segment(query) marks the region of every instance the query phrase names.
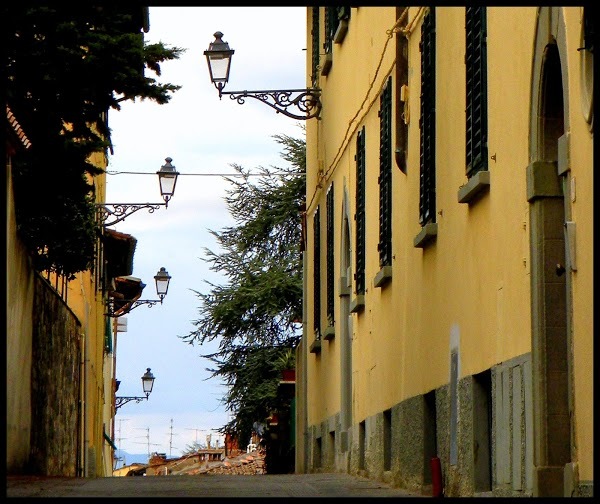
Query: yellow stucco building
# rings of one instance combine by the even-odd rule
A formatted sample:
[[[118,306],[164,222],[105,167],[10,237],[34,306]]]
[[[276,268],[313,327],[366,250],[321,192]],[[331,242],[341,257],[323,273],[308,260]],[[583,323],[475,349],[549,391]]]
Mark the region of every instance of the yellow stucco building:
[[[593,494],[593,50],[591,13],[582,7],[335,7],[307,8],[307,85],[319,89],[322,108],[319,119],[307,120],[306,239],[304,257],[304,334],[297,352],[297,399],[296,471],[338,471],[360,474],[415,491],[453,496],[584,496]]]
[[[6,163],[8,224],[7,233],[7,467],[10,474],[31,472],[50,475],[101,476],[112,474],[112,453],[102,430],[110,426],[113,402],[112,385],[112,367],[108,366],[106,338],[106,322],[100,267],[80,273],[71,280],[53,273],[34,273],[29,255],[16,234],[10,156]],[[98,202],[104,200],[104,175],[96,181]],[[97,166],[106,167],[107,159],[100,153],[91,160]]]
[[[106,173],[96,176],[92,180],[98,217],[98,233],[94,266],[69,278],[51,271],[34,271],[31,253],[18,236],[13,185],[13,158],[22,150],[30,148],[32,143],[7,104],[6,108],[5,137],[6,152],[5,167],[6,189],[6,304],[7,308],[6,335],[7,390],[6,455],[7,474],[91,477],[111,476],[113,469],[115,398],[116,389],[114,344],[117,324],[114,317],[108,315],[109,296],[120,289],[114,287],[114,278],[131,275],[136,241],[132,236],[110,230],[101,220],[101,210],[106,204]],[[149,30],[147,7],[136,7],[132,32]],[[108,150],[91,155],[89,162],[102,169],[108,167]]]

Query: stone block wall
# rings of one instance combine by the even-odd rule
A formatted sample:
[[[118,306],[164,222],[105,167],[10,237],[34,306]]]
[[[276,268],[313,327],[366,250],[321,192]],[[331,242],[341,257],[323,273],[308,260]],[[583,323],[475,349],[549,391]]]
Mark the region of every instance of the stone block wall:
[[[427,394],[407,399],[386,411],[375,414],[352,426],[348,438],[349,451],[341,453],[339,414],[309,428],[309,472],[347,472],[385,482],[412,492],[432,495],[431,458],[438,456],[441,464],[443,492],[444,497],[473,496],[531,496],[532,453],[531,355],[527,354],[473,376],[468,376],[458,380],[454,388],[447,384]]]
[[[80,443],[80,407],[79,403],[81,380],[80,374],[81,356],[80,343],[81,325],[73,313],[42,277],[36,274],[33,317],[32,384],[32,414],[31,449],[28,472],[32,474],[50,476],[76,476]]]
[[[416,396],[400,403],[392,409],[392,426],[398,426],[392,429],[392,468],[394,485],[415,492],[422,491],[424,486],[430,483],[429,472],[429,464],[426,447],[429,441],[428,436],[435,436],[435,432],[427,432],[425,418],[426,414],[423,396]],[[431,443],[435,447],[435,442]]]

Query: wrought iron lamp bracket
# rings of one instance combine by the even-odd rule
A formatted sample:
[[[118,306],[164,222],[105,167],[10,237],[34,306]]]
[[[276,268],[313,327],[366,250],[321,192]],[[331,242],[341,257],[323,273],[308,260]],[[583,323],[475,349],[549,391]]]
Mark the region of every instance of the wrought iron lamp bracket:
[[[256,99],[266,104],[272,108],[277,112],[298,120],[307,120],[311,118],[319,116],[322,106],[320,99],[321,90],[309,88],[305,89],[278,90],[242,91],[222,91],[223,86],[217,86],[220,98],[222,94],[230,95],[230,99],[236,100],[238,104],[244,104],[247,97]],[[287,107],[296,107],[305,115],[300,115],[289,111]]]
[[[148,305],[149,308],[154,306],[156,304],[162,304],[163,298],[155,300],[118,300],[124,303],[131,303],[130,307],[123,313],[116,315],[114,307],[114,299],[109,301],[108,306],[108,310],[105,315],[110,317],[121,316],[129,312],[135,308],[144,304]]]
[[[139,403],[143,400],[148,400],[148,396],[141,396],[139,397],[115,397],[115,410],[116,410],[122,406],[127,403],[135,400],[137,404],[138,403]]]
[[[149,214],[157,210],[162,206],[167,206],[167,202],[164,203],[135,203],[131,204],[125,203],[103,204],[96,204],[98,219],[101,224],[105,226],[111,226],[122,221],[129,216],[138,211],[144,209],[148,209]]]

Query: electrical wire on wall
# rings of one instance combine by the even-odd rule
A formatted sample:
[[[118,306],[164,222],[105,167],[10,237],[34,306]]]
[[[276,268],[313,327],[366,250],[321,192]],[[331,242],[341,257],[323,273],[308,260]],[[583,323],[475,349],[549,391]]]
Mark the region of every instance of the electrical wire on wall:
[[[409,7],[406,7],[400,16],[395,22],[392,28],[386,30],[387,38],[385,43],[371,83],[366,92],[365,96],[356,113],[350,120],[342,141],[334,157],[332,162],[327,169],[319,178],[318,183],[306,207],[305,213],[308,213],[315,199],[321,188],[325,186],[328,180],[328,176],[337,164],[342,153],[355,133],[364,118],[376,102],[386,82],[385,78],[383,79],[380,88],[364,111],[359,120],[357,119],[369,97],[371,91],[374,86],[381,68],[389,43],[395,34],[399,32],[408,38],[411,34],[416,23],[429,8],[424,7],[420,7],[412,19],[404,29],[400,25],[408,15],[408,11]],[[386,75],[390,74],[394,66],[397,63],[395,57]]]

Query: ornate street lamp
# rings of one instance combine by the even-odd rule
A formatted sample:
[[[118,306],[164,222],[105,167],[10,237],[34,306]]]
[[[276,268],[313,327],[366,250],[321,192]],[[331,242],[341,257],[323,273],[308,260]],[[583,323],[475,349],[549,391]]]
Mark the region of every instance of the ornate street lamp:
[[[277,90],[243,91],[233,91],[227,92],[223,91],[226,83],[228,82],[232,56],[234,52],[227,43],[222,40],[223,33],[219,31],[214,33],[215,40],[209,44],[209,49],[203,52],[207,60],[211,80],[219,92],[220,100],[223,94],[228,94],[232,100],[236,100],[240,104],[245,103],[245,97],[254,98],[266,104],[280,113],[295,119],[304,120],[319,116],[322,105],[320,99],[321,90],[316,88]],[[297,107],[302,115],[290,112],[287,107]]]
[[[154,277],[156,285],[156,290],[161,302],[166,295],[167,294],[170,281],[171,277],[166,270],[165,267],[161,267],[160,269]]]
[[[123,220],[132,214],[142,209],[148,209],[149,214],[163,206],[168,207],[168,203],[173,196],[177,179],[179,172],[176,171],[175,166],[171,164],[172,158],[165,158],[166,163],[157,172],[161,194],[165,203],[96,203],[98,219],[105,227],[111,226]]]
[[[174,194],[177,178],[179,174],[176,170],[174,165],[171,164],[172,158],[168,157],[164,159],[166,162],[157,173],[159,179],[160,191],[165,203],[165,207],[168,207],[168,203]]]
[[[138,403],[144,400],[148,400],[149,396],[152,391],[155,378],[151,371],[148,367],[147,370],[141,378],[143,387],[144,396],[120,397],[115,396],[115,410],[127,403],[134,400]]]
[[[139,306],[145,304],[151,307],[158,303],[162,304],[164,298],[167,294],[171,277],[163,266],[160,269],[154,277],[156,285],[156,289],[159,299],[148,300],[130,299],[123,299],[109,298],[106,315],[112,317],[116,317],[124,315]],[[117,301],[119,306],[115,306]]]

